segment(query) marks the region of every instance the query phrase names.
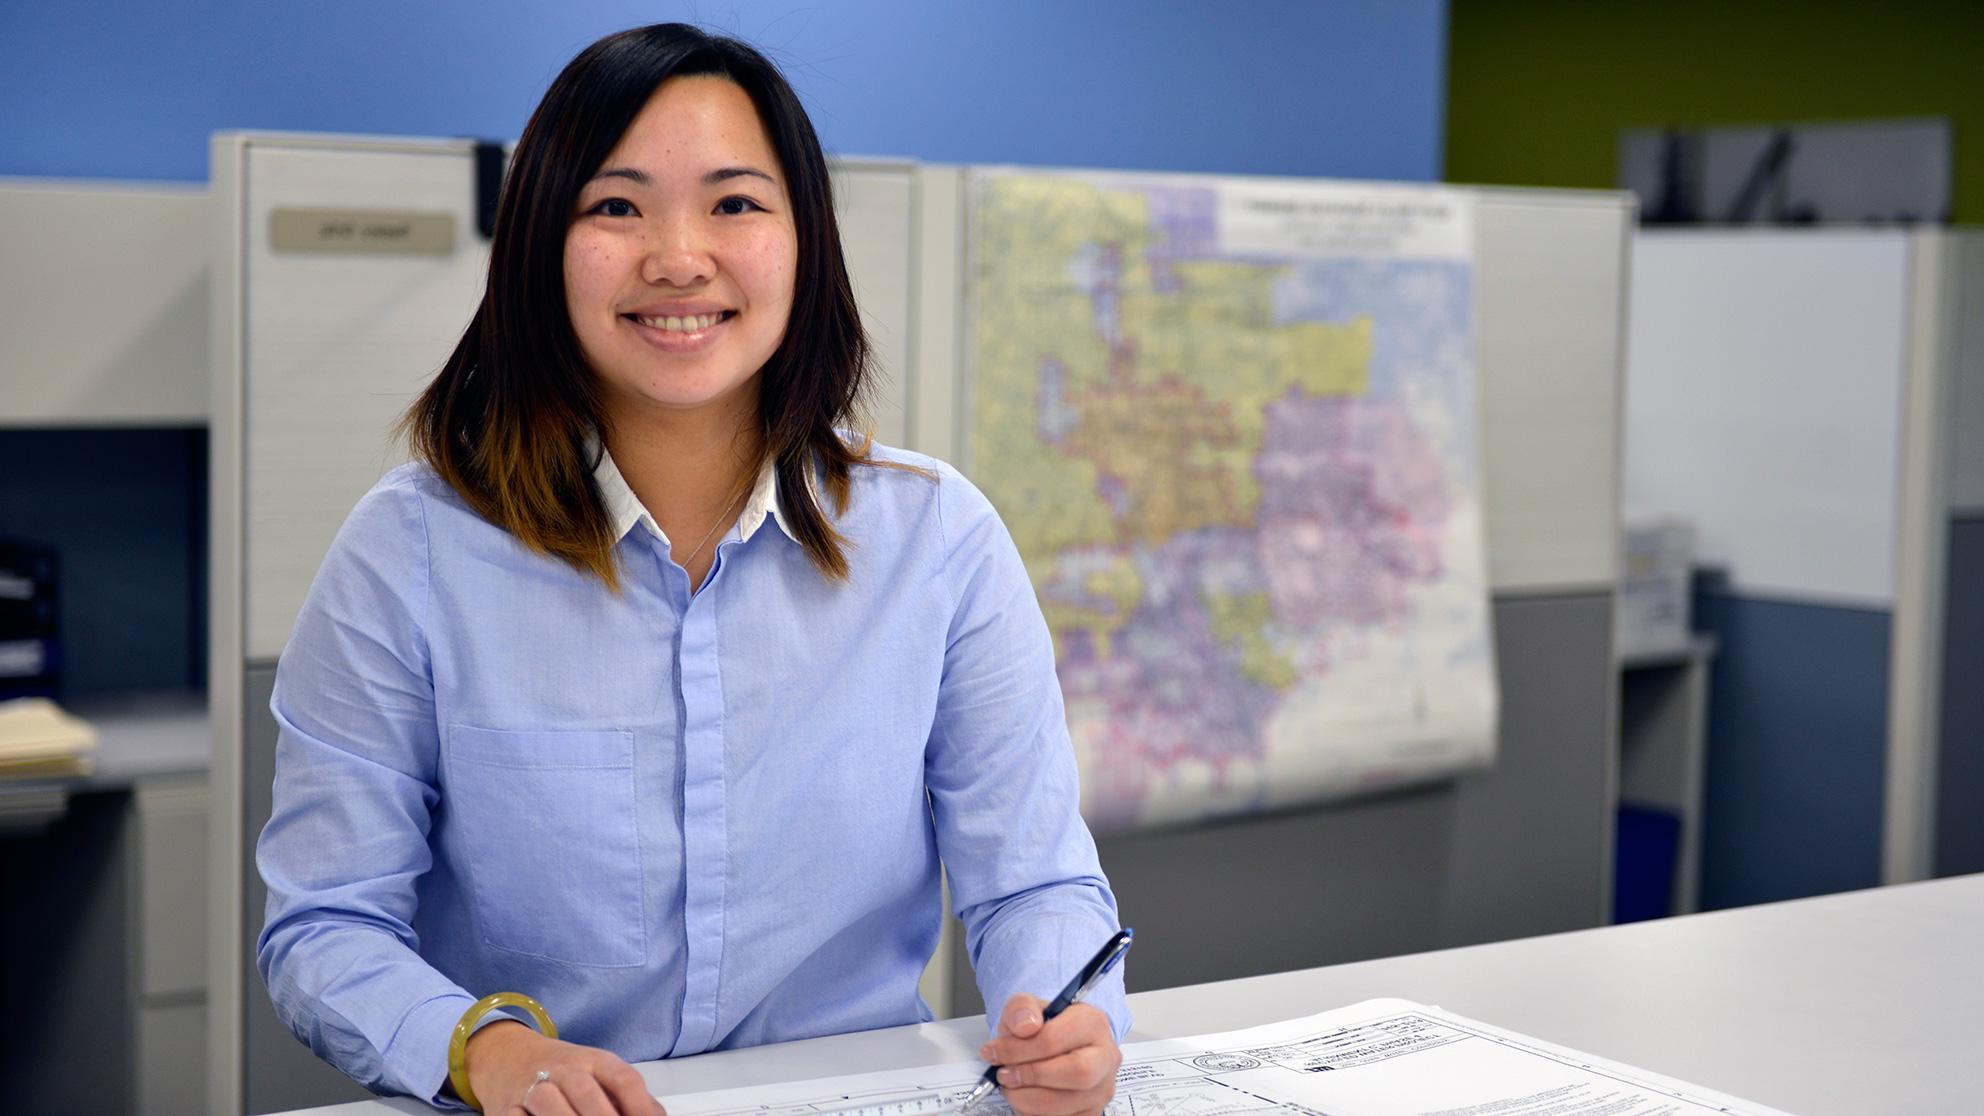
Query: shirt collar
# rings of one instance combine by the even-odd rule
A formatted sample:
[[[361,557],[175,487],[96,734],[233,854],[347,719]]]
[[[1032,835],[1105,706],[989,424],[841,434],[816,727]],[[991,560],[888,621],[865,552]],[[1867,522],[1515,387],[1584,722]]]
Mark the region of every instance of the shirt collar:
[[[599,454],[593,477],[612,525],[613,538],[621,539],[638,524],[643,525],[658,539],[668,543],[668,537],[632,490],[606,448],[595,440],[591,445]],[[777,473],[770,460],[761,470],[739,514],[734,533],[742,541],[749,541],[768,518],[788,537],[797,541],[779,506]]]

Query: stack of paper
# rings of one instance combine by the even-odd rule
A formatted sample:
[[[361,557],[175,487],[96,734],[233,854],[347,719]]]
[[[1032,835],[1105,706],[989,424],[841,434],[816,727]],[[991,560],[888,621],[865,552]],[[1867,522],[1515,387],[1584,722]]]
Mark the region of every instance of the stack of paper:
[[[1219,1034],[1124,1045],[1115,1094],[1103,1116],[1789,1116],[1778,1110],[1401,999],[1377,999],[1296,1020]],[[952,1116],[983,1066],[964,1063],[666,1097],[670,1116]],[[972,1110],[974,1116],[1013,1116],[998,1095]]]
[[[80,775],[90,773],[97,737],[96,731],[87,723],[64,712],[51,701],[41,698],[24,698],[0,703],[0,778],[17,778]]]

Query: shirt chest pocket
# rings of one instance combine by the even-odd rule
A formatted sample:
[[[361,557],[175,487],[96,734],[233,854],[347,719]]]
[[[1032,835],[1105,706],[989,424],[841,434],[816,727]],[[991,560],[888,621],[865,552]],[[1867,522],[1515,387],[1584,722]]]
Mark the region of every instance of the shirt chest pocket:
[[[647,953],[635,781],[634,734],[621,731],[505,731],[450,725],[443,807],[461,838],[465,873],[485,945],[575,965],[614,967],[642,965]]]

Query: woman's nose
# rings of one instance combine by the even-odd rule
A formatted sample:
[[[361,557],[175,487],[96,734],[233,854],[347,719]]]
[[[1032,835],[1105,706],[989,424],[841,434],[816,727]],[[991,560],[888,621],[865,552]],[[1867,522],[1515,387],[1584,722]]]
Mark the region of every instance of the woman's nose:
[[[686,287],[706,281],[714,274],[714,260],[697,223],[692,220],[676,218],[663,220],[657,224],[642,262],[642,277],[645,282],[655,285]]]

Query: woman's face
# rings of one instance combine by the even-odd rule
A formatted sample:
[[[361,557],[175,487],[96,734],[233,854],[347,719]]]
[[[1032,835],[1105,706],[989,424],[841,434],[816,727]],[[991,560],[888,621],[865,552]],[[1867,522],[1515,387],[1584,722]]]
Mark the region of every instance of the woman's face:
[[[796,232],[782,169],[750,97],[735,83],[713,75],[670,78],[658,88],[580,193],[563,251],[567,308],[581,351],[602,386],[609,415],[618,423],[658,414],[716,407],[733,419],[752,412],[759,371],[783,339],[792,304],[797,251]]]

